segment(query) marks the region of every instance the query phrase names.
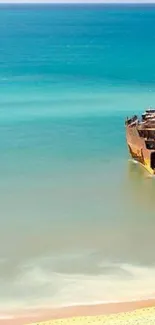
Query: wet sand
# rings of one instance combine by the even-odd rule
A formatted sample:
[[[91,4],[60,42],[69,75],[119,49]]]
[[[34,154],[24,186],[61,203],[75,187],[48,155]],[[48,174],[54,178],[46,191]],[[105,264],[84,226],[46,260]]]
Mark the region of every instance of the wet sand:
[[[55,309],[42,310],[37,310],[17,313],[13,315],[10,313],[8,317],[1,315],[0,318],[0,325],[22,325],[29,324],[41,321],[47,321],[52,319],[67,318],[71,317],[88,316],[104,315],[117,313],[124,312],[129,312],[138,309],[146,308],[155,306],[155,300],[146,300],[142,301],[127,302],[119,303],[115,303],[105,304],[86,306],[81,306],[67,307]]]

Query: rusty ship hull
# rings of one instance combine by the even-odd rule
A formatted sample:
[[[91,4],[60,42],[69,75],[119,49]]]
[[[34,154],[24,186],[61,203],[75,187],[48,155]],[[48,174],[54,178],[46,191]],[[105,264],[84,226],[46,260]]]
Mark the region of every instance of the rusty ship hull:
[[[149,110],[151,109],[144,111],[146,112],[142,114],[142,116],[140,120],[137,116],[132,117],[131,119],[127,119],[125,123],[126,127],[126,138],[129,151],[130,154],[132,158],[141,164],[150,174],[154,175],[155,173],[155,110]]]

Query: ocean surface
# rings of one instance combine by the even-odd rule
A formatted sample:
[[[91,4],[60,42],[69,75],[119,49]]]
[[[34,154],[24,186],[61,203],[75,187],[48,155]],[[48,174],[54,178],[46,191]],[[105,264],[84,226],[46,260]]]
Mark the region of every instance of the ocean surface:
[[[141,167],[130,160],[126,146],[124,120],[127,115],[142,112],[147,106],[155,104],[155,6],[137,5],[0,5],[0,311],[15,309],[84,304],[92,304],[100,302],[122,301],[155,297],[155,180],[146,173]]]

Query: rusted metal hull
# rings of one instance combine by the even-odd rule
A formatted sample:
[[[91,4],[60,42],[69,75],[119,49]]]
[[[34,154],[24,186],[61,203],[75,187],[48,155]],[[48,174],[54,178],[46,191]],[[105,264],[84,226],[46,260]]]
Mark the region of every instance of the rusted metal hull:
[[[129,152],[132,158],[141,164],[150,174],[154,175],[155,173],[155,168],[154,170],[151,166],[151,156],[155,151],[155,150],[150,150],[146,148],[146,146],[145,139],[141,137],[140,136],[138,132],[136,124],[132,126],[130,125],[126,125],[126,136]]]

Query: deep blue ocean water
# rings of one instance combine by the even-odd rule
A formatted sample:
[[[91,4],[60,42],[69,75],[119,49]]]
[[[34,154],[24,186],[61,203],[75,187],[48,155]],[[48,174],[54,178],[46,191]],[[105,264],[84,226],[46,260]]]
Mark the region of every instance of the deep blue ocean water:
[[[155,6],[140,5],[0,5],[0,202],[0,310],[15,308],[54,306],[149,298],[154,296],[155,270],[154,238],[155,220],[155,183],[142,168],[130,161],[126,146],[124,120],[127,115],[143,111],[146,107],[155,103]]]

